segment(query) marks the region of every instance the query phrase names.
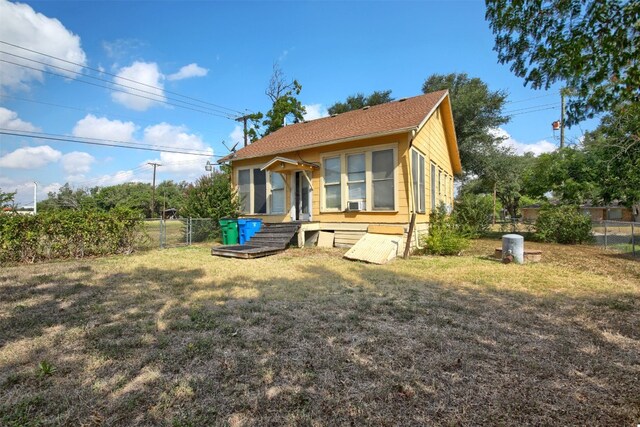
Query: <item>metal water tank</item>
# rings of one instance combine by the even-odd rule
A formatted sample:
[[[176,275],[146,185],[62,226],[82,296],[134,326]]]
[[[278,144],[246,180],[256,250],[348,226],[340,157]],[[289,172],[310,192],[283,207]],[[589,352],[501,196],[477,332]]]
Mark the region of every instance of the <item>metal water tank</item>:
[[[524,237],[520,235],[514,234],[507,234],[502,237],[502,261],[506,263],[513,261],[521,265],[524,261]]]

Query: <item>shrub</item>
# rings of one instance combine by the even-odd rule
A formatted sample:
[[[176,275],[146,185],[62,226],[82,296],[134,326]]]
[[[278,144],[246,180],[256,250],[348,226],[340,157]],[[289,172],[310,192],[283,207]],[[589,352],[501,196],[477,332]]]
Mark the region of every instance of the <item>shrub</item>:
[[[131,210],[118,208],[107,213],[95,211],[73,211],[69,210],[41,212],[37,215],[0,215],[0,262],[32,262],[63,258],[81,258],[85,256],[94,256],[132,252],[137,239],[141,237],[140,230],[142,223],[142,218]]]
[[[426,246],[425,251],[430,254],[435,255],[457,255],[469,246],[469,239],[460,230],[453,217],[447,214],[446,209],[444,205],[440,205],[431,215],[428,236],[421,242]]]
[[[465,194],[456,202],[453,217],[460,230],[470,237],[479,237],[489,231],[491,224],[491,216],[493,212],[493,202],[490,196],[481,195]]]
[[[578,244],[588,242],[592,240],[592,227],[590,217],[585,215],[581,214],[576,206],[568,205],[553,207],[546,207],[541,210],[536,222],[536,226],[535,238],[544,242],[552,242],[564,244]]]

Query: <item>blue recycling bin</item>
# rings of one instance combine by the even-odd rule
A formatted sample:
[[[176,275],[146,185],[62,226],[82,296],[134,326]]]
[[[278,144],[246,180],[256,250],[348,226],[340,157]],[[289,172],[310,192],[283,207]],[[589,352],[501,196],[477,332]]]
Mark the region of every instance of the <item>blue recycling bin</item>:
[[[262,223],[262,219],[242,218],[238,218],[239,242],[240,245],[244,245],[254,235],[261,229]]]

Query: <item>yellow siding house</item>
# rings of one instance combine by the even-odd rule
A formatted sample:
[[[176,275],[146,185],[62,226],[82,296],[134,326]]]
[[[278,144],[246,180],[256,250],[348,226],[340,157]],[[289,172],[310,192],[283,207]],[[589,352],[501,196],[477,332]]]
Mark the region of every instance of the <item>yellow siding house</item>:
[[[462,173],[448,91],[439,91],[284,127],[222,159],[232,166],[232,181],[241,200],[243,216],[262,218],[264,222],[301,222],[298,240],[300,246],[321,231],[335,232],[335,246],[350,246],[362,236],[370,225],[391,225],[403,227],[407,233],[412,213],[416,213],[416,228],[409,241],[414,244],[419,235],[427,232],[430,212],[441,203],[452,207],[454,194],[454,176]]]

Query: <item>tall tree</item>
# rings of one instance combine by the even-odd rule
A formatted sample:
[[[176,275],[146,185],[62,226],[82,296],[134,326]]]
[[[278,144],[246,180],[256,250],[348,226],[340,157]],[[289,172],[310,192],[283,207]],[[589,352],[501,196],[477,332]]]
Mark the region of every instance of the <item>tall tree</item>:
[[[496,147],[501,141],[492,130],[508,122],[509,118],[502,113],[507,96],[506,91],[490,91],[486,83],[478,78],[471,78],[465,73],[453,73],[445,75],[433,74],[426,79],[422,87],[422,92],[427,93],[445,89],[449,90],[457,139],[463,170],[468,175],[481,175],[488,156],[494,155]]]
[[[65,183],[58,191],[49,192],[46,199],[38,203],[38,210],[78,210],[95,208],[96,206],[93,194],[98,189],[90,190],[92,189],[81,188],[73,189],[69,183]]]
[[[188,189],[182,215],[197,218],[212,218],[217,226],[219,219],[228,216],[233,217],[237,217],[240,208],[238,198],[230,183],[230,171],[228,166],[223,166],[220,171],[215,171],[210,175],[205,175],[201,177],[192,185]]]
[[[265,93],[272,102],[272,107],[266,114],[266,118],[262,123],[266,128],[263,134],[265,136],[283,127],[285,118],[291,117],[294,122],[302,121],[306,111],[302,103],[295,97],[301,93],[302,87],[296,79],[288,82],[277,61],[273,66],[273,72],[267,89]]]
[[[552,84],[559,82],[572,90],[573,97],[568,102],[568,125],[574,124],[599,112],[610,111],[617,105],[629,101],[640,102],[640,3],[636,0],[541,0],[533,1],[511,0],[486,0],[486,17],[495,35],[495,49],[498,53],[499,63],[510,64],[511,72],[524,79],[524,83],[535,89],[549,89]]]
[[[349,111],[360,109],[366,106],[373,106],[393,101],[391,94],[392,90],[386,90],[384,91],[375,91],[368,96],[366,96],[362,93],[358,93],[348,96],[345,102],[337,102],[328,108],[328,113],[332,115],[335,114],[340,114]]]
[[[608,203],[617,198],[628,206],[633,207],[638,219],[640,219],[640,103],[634,103],[617,108],[611,113],[603,117],[597,129],[585,135],[584,146],[589,156],[593,159],[595,180],[599,186],[601,197],[604,203]]]
[[[534,160],[532,167],[524,173],[524,184],[528,195],[537,198],[544,197],[546,193],[552,192],[554,198],[564,203],[579,204],[589,201],[597,201],[599,197],[599,188],[597,182],[597,173],[592,157],[580,147],[569,147],[550,153],[542,154]]]

